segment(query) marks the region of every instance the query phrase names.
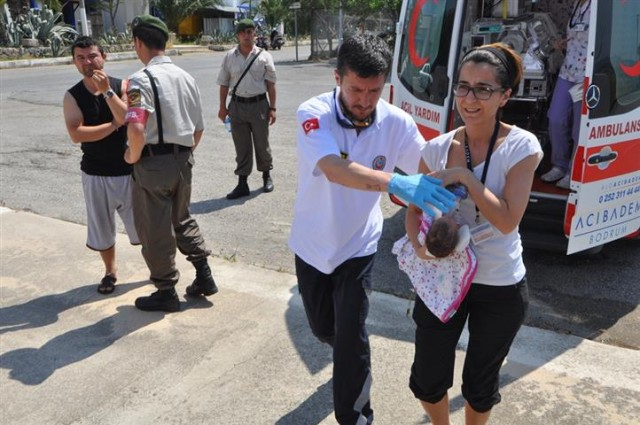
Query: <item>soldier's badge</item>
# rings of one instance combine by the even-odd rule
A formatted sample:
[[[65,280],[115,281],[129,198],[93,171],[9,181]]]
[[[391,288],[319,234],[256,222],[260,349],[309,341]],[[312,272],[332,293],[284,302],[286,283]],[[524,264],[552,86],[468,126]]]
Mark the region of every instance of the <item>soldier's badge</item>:
[[[142,98],[141,94],[140,89],[132,89],[127,92],[128,104],[129,107],[137,107],[141,106],[142,102],[141,100]]]

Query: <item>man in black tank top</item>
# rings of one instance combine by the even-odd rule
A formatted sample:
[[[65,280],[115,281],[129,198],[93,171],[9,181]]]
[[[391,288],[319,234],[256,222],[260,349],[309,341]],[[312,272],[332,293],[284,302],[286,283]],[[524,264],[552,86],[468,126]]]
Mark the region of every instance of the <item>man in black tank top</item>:
[[[73,143],[80,143],[83,154],[80,166],[82,173],[82,182],[87,210],[87,247],[100,253],[105,266],[105,274],[98,287],[98,292],[106,295],[114,291],[117,278],[117,269],[115,251],[116,228],[115,223],[115,211],[119,213],[132,244],[140,244],[134,225],[131,194],[131,177],[132,167],[124,161],[123,154],[126,149],[126,129],[123,125],[127,106],[122,98],[124,92],[122,80],[108,76],[103,70],[106,55],[98,42],[89,37],[82,36],[76,39],[71,49],[74,63],[79,72],[83,75],[83,79],[65,93],[63,103],[64,116],[67,129]]]

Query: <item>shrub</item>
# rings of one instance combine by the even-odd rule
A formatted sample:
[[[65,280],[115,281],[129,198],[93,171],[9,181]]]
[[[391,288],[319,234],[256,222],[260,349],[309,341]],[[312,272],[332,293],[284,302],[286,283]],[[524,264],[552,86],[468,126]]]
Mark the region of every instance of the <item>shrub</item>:
[[[21,14],[16,17],[14,21],[8,24],[8,18],[2,13],[3,24],[2,28],[5,32],[1,38],[5,40],[9,46],[20,46],[23,38],[33,39],[37,39],[42,46],[50,46],[54,56],[58,56],[64,52],[64,47],[71,44],[78,34],[76,30],[63,22],[62,13],[58,12],[55,13],[46,6],[42,9],[31,9],[25,14]]]

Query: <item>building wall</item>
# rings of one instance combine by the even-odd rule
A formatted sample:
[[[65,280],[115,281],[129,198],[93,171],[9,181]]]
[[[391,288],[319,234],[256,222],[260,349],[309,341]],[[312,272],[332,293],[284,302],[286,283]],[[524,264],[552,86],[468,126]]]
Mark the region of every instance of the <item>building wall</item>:
[[[129,26],[134,17],[143,14],[149,13],[149,0],[120,0],[116,17],[115,22],[111,22],[110,12],[106,11],[89,12],[87,9],[90,9],[93,2],[89,0],[85,0],[86,5],[86,10],[79,7],[75,10],[76,27],[80,32],[82,23],[82,13],[85,13],[89,24],[91,35],[95,37],[100,37],[106,32],[110,32],[115,28],[115,32],[124,32]]]

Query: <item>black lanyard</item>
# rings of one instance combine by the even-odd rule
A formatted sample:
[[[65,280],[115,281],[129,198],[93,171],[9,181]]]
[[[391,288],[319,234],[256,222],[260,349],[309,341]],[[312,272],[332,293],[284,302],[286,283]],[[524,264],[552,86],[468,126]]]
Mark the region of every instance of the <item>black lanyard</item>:
[[[484,164],[483,170],[480,181],[484,185],[488,171],[490,162],[495,145],[497,141],[497,138],[500,126],[500,121],[496,120],[493,133],[490,140]],[[473,168],[470,149],[468,143],[466,129],[465,130],[465,138],[464,142],[465,152],[465,156],[467,167],[473,174]],[[479,220],[479,211],[476,205],[475,209],[476,211],[476,224]]]
[[[578,23],[583,24],[585,24],[583,20],[586,13],[589,8],[591,0],[587,0],[586,6],[582,12],[579,17],[579,22],[575,22],[574,20],[576,13],[580,7],[581,5],[580,6],[581,1],[577,0],[571,16],[570,18],[569,25],[570,28],[574,28]]]

